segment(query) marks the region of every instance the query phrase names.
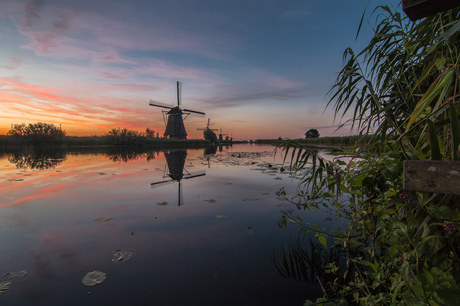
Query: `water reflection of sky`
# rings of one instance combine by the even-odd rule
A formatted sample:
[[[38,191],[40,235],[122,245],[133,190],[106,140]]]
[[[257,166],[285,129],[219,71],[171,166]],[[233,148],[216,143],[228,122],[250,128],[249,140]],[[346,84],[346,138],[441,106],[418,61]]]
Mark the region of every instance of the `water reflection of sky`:
[[[152,188],[151,183],[168,179],[164,172],[166,161],[163,153],[155,153],[150,159],[140,158],[123,162],[115,161],[103,154],[68,154],[51,168],[41,170],[25,168],[18,169],[5,157],[0,160],[0,274],[15,271],[26,270],[29,275],[12,280],[12,287],[0,296],[0,305],[63,305],[100,305],[104,304],[149,305],[273,305],[300,304],[306,299],[322,295],[316,286],[283,278],[274,267],[272,256],[282,244],[290,241],[298,232],[293,228],[279,229],[277,223],[280,219],[281,202],[274,193],[284,186],[293,194],[296,186],[288,174],[279,172],[281,157],[270,155],[274,147],[245,145],[228,148],[211,156],[203,154],[203,150],[188,150],[185,165],[187,173],[205,173],[207,175],[181,180],[181,192],[176,181]],[[85,273],[98,269],[108,274],[105,282],[94,287],[86,287],[80,282]],[[131,249],[135,251],[133,258],[125,263],[112,263],[112,252],[118,249]],[[94,222],[97,217],[113,217],[109,222]],[[325,218],[320,214],[311,213],[313,218]],[[179,191],[184,201],[178,206]],[[223,215],[224,219],[215,219],[214,215]]]

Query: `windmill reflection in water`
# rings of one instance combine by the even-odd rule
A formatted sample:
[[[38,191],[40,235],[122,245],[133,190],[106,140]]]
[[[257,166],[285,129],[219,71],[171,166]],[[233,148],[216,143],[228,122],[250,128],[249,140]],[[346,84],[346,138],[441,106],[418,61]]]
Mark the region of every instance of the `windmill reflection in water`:
[[[206,175],[205,170],[191,173],[185,167],[185,163],[187,155],[187,150],[171,150],[164,153],[166,161],[165,169],[163,174],[163,178],[170,178],[168,179],[159,181],[151,183],[152,188],[158,187],[162,185],[178,182],[178,206],[182,206],[183,202],[181,180],[189,179]]]

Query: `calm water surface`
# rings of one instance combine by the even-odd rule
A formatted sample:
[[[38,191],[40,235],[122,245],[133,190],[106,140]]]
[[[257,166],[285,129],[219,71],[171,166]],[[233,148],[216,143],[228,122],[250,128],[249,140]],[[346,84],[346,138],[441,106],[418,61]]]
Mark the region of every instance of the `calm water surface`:
[[[323,294],[317,285],[285,278],[278,271],[274,263],[281,248],[296,239],[298,232],[294,226],[279,229],[280,209],[290,209],[289,205],[275,194],[282,186],[293,195],[298,181],[285,172],[280,172],[281,155],[273,156],[271,146],[235,145],[212,154],[201,150],[154,152],[127,155],[66,152],[39,159],[29,156],[4,154],[0,159],[0,273],[0,282],[11,282],[11,287],[0,295],[0,305],[302,305],[305,299],[315,299]],[[105,281],[94,286],[86,286],[81,282],[86,273],[96,270],[106,273]],[[115,250],[133,250],[132,258],[125,261],[112,261]],[[311,220],[325,218],[320,213],[311,213]]]

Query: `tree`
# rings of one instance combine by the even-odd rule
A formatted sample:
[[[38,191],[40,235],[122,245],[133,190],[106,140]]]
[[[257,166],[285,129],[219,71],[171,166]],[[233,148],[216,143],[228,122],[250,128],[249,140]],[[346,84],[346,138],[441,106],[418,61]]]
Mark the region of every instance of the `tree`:
[[[214,143],[216,143],[218,140],[217,136],[214,131],[213,131],[210,129],[205,129],[203,132],[203,136],[205,140],[208,140]]]
[[[110,140],[111,143],[116,146],[136,146],[141,145],[141,141],[142,135],[138,132],[134,130],[130,130],[125,128],[122,129],[118,128],[113,128],[113,129],[106,134],[106,135]]]
[[[56,145],[61,143],[66,133],[60,128],[58,128],[52,124],[39,122],[37,123],[27,125],[23,123],[21,124],[15,124],[12,129],[7,132],[7,134],[16,137],[18,140],[23,141],[27,144],[32,144],[36,146],[49,145]]]
[[[305,134],[305,138],[319,138],[320,135],[317,129],[312,129],[308,130]]]
[[[146,132],[145,133],[146,137],[154,138],[155,136],[155,131],[148,128],[146,128]]]

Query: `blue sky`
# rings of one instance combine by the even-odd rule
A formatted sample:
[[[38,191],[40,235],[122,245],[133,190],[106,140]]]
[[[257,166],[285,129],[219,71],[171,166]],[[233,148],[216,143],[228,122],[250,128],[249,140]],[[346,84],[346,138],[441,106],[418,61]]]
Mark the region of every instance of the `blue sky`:
[[[201,131],[196,129],[205,126],[209,117],[213,128],[218,128],[238,139],[276,138],[280,137],[301,138],[309,128],[317,128],[322,136],[351,134],[349,129],[334,133],[338,120],[333,120],[332,109],[325,111],[326,95],[342,66],[342,54],[346,47],[362,48],[370,37],[373,18],[368,12],[361,38],[355,41],[357,29],[366,5],[370,11],[379,4],[398,6],[400,1],[318,0],[227,1],[213,0],[98,1],[4,0],[0,3],[0,19],[2,48],[0,48],[0,100],[3,110],[0,116],[0,133],[4,133],[15,123],[31,123],[39,121],[60,124],[69,135],[100,135],[115,127],[135,129],[141,131],[148,127],[163,133],[164,127],[161,109],[149,106],[149,99],[175,104],[175,81],[183,82],[182,103],[185,108],[206,112],[206,118],[188,117],[185,124],[190,138],[201,138]]]

